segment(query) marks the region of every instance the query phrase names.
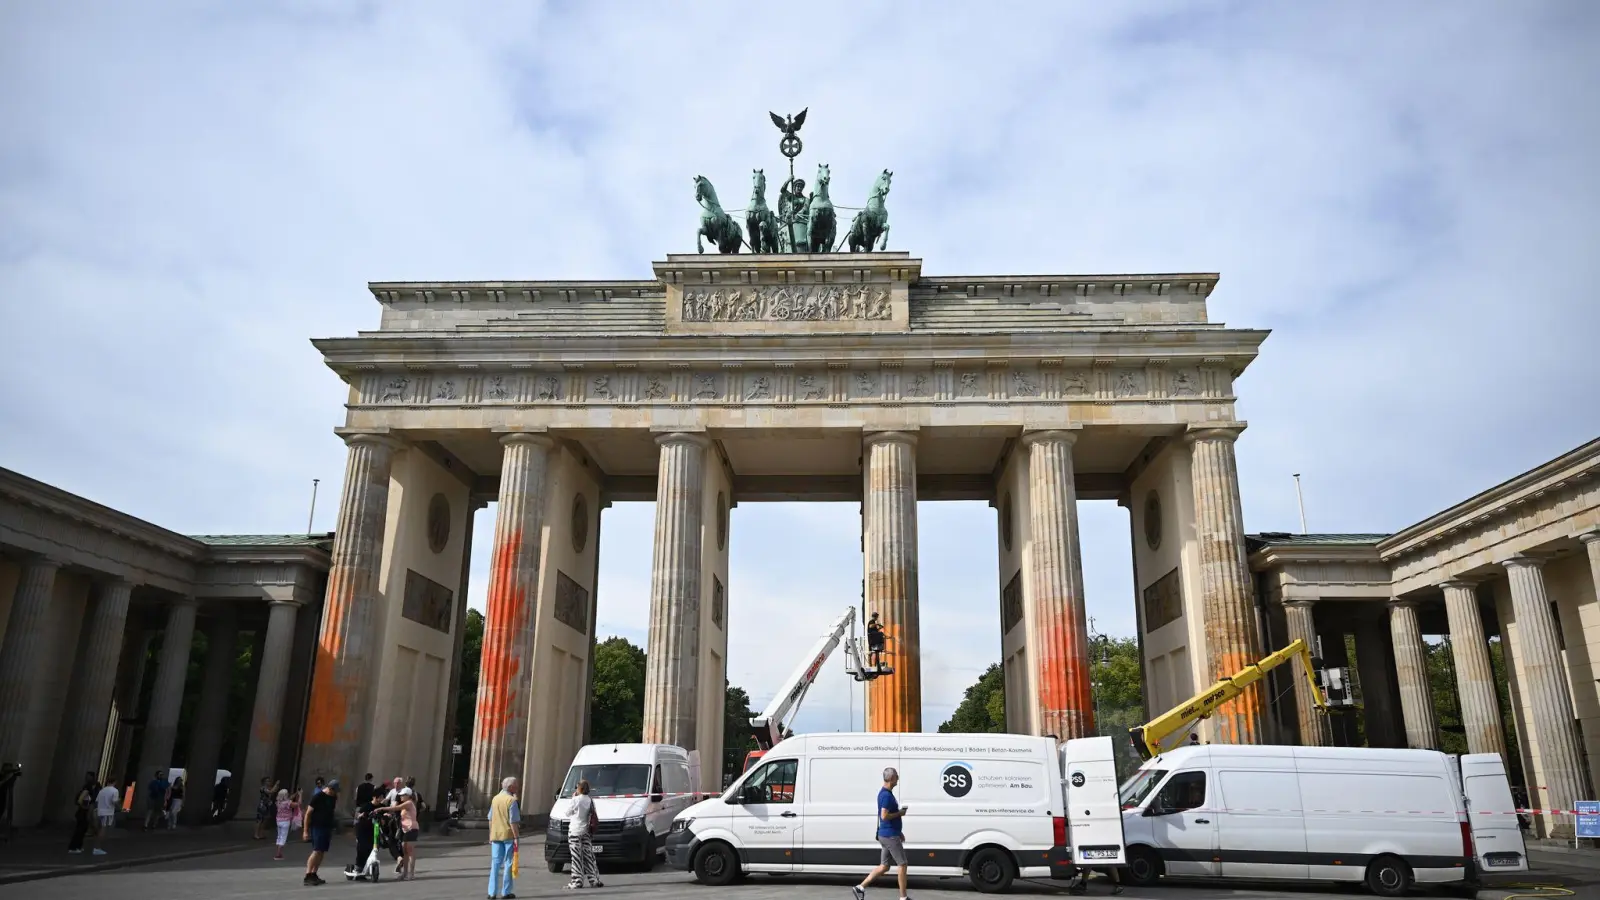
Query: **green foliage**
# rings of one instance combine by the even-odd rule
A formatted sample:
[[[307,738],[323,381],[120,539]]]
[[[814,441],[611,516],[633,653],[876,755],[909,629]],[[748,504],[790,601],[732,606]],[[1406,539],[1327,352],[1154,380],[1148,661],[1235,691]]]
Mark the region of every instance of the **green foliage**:
[[[724,782],[732,775],[736,775],[742,771],[746,754],[758,746],[750,727],[750,720],[754,715],[747,692],[742,688],[729,683],[725,691],[723,769]]]
[[[461,745],[462,752],[455,757],[452,778],[452,785],[464,784],[468,779],[482,650],[485,616],[477,610],[469,608],[465,618],[460,675],[458,686],[455,728],[456,734],[455,741]]]
[[[1141,658],[1135,638],[1097,638],[1091,648],[1091,672],[1097,734],[1113,738],[1119,776],[1124,777],[1138,767],[1139,759],[1127,737],[1128,729],[1144,722]],[[951,716],[939,728],[940,733],[1001,733],[1006,732],[1004,671],[1000,664],[992,664],[967,691]]]
[[[594,652],[594,680],[590,711],[591,730],[590,739],[591,743],[636,743],[641,740],[646,670],[646,656],[644,651],[624,638],[614,636],[596,645]]]
[[[967,689],[961,702],[956,708],[949,719],[939,726],[939,733],[1001,733],[1005,731],[1004,675],[1002,667],[998,663],[990,666],[980,677],[976,683]]]

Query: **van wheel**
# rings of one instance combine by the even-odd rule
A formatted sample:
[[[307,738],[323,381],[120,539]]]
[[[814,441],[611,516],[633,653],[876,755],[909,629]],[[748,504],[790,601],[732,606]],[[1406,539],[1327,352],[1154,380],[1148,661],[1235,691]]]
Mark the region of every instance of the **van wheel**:
[[[1401,858],[1391,855],[1383,855],[1374,860],[1368,867],[1366,881],[1368,888],[1375,894],[1386,897],[1396,897],[1405,896],[1411,889],[1413,878],[1412,870]]]
[[[552,873],[560,873],[563,869],[563,864],[558,861],[548,861],[547,864],[548,871]]]
[[[694,869],[697,880],[704,884],[715,886],[725,886],[733,883],[740,873],[740,866],[736,855],[731,847],[724,843],[717,842],[703,846],[694,859]]]
[[[980,893],[1003,893],[1010,888],[1016,873],[1013,861],[1008,853],[1000,849],[992,847],[986,847],[977,851],[968,863],[969,880]]]
[[[1150,886],[1156,884],[1162,875],[1162,868],[1160,860],[1156,853],[1147,846],[1127,847],[1127,860],[1126,879],[1129,884],[1136,886]]]

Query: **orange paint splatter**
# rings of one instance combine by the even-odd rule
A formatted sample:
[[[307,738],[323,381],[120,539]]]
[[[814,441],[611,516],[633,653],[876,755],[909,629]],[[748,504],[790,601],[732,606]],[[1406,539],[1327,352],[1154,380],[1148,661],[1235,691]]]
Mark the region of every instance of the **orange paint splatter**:
[[[523,666],[520,637],[525,628],[530,614],[525,591],[517,578],[523,542],[522,530],[516,529],[503,536],[498,536],[493,555],[490,586],[488,594],[477,703],[475,733],[496,741],[513,724],[517,681]]]

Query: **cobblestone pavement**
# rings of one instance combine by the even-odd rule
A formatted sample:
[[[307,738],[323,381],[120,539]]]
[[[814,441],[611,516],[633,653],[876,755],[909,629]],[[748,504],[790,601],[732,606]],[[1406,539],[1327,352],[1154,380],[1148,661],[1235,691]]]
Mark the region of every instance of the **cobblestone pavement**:
[[[346,882],[341,871],[354,852],[350,839],[337,840],[322,873],[329,883],[314,889],[300,884],[307,850],[303,844],[290,845],[289,859],[275,863],[270,845],[106,871],[85,872],[39,881],[0,885],[0,900],[106,900],[214,900],[218,897],[270,898],[333,894],[337,896],[382,895],[383,900],[422,900],[483,897],[486,893],[487,847],[475,839],[426,838],[422,843],[418,880],[404,883],[385,878],[378,886]],[[702,900],[846,900],[851,878],[753,876],[737,886],[717,889],[696,885],[688,875],[662,866],[652,871],[602,871],[607,887],[595,893],[625,897],[698,898]],[[1188,883],[1124,892],[1123,897],[1204,900],[1211,898],[1354,897],[1369,896],[1354,888],[1325,885],[1292,886]],[[1571,896],[1600,898],[1600,862],[1540,854],[1537,870],[1519,881],[1565,885],[1573,894],[1533,892],[1527,896]],[[515,889],[519,898],[568,896],[565,876],[547,873],[538,844],[524,846],[524,864]],[[913,898],[975,898],[979,896],[961,879],[913,879],[910,893]],[[1057,885],[1046,883],[1017,885],[1016,896],[1065,896]],[[895,900],[892,880],[868,893],[872,900]],[[1498,900],[1513,892],[1505,888],[1480,891],[1480,900]],[[1104,881],[1091,885],[1091,896],[1106,896],[1110,888]],[[1460,896],[1434,891],[1426,896]]]

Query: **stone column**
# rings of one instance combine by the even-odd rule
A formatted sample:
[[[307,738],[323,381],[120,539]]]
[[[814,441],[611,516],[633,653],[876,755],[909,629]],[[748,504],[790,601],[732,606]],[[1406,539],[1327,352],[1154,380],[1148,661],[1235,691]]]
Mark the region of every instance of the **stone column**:
[[[24,561],[10,611],[7,628],[0,646],[0,762],[21,762],[29,715],[42,652],[45,647],[45,628],[56,575],[61,563],[54,559],[35,557]]]
[[[1543,809],[1572,809],[1574,800],[1583,799],[1586,781],[1576,735],[1573,706],[1557,633],[1556,624],[1546,590],[1543,572],[1544,560],[1526,556],[1516,556],[1506,561],[1523,672],[1520,684],[1529,708],[1534,743],[1546,791]],[[1555,818],[1551,827],[1555,836],[1572,836],[1573,827],[1571,818]]]
[[[1242,422],[1224,426],[1192,427],[1187,436],[1192,451],[1192,475],[1201,584],[1204,634],[1212,682],[1230,677],[1262,657],[1246,555],[1234,444],[1244,426]],[[1216,741],[1224,743],[1248,744],[1261,742],[1265,715],[1260,684],[1220,708],[1214,717]]]
[[[198,700],[186,763],[186,800],[183,812],[184,823],[190,825],[207,825],[226,720],[227,704],[233,681],[233,671],[238,658],[237,647],[238,628],[236,611],[229,606],[224,608],[206,630],[207,648],[200,695]]]
[[[60,761],[75,783],[83,772],[100,771],[106,738],[132,586],[127,580],[114,579],[96,583],[84,639],[82,654],[77,662],[71,701],[64,713]],[[112,772],[110,776],[121,778],[120,773]]]
[[[1290,675],[1294,688],[1298,719],[1296,732],[1301,746],[1325,746],[1329,744],[1326,714],[1317,711],[1314,696],[1301,668],[1300,660],[1289,663],[1295,669]],[[1283,601],[1289,641],[1303,640],[1314,656],[1317,652],[1317,638],[1314,620],[1314,601],[1309,599],[1291,599]]]
[[[1585,547],[1591,570],[1591,576],[1596,597],[1600,599],[1600,529],[1580,535],[1579,539]]]
[[[514,776],[524,780],[529,728],[528,715],[533,671],[542,530],[547,477],[553,440],[544,434],[518,433],[503,436],[504,452],[479,674],[469,772],[468,802],[474,810],[486,810],[503,777]]]
[[[108,774],[120,780],[127,778],[127,767],[132,753],[134,728],[132,722],[138,719],[138,704],[147,667],[146,663],[154,632],[140,625],[129,639],[117,677],[116,700],[119,718],[113,758]]]
[[[1455,675],[1469,753],[1497,753],[1506,756],[1503,727],[1492,666],[1474,585],[1464,581],[1447,581],[1440,586],[1445,596]]]
[[[440,762],[434,806],[435,813],[444,814],[448,812],[449,795],[452,790],[456,761],[455,747],[458,741],[470,746],[470,735],[460,735],[457,729],[459,695],[464,666],[463,653],[464,637],[470,579],[472,548],[476,512],[485,507],[487,502],[469,496],[463,529],[461,567],[452,622],[452,657],[444,723]]]
[[[176,734],[186,681],[197,608],[196,598],[182,596],[170,606],[162,640],[136,777],[141,785],[158,770],[164,771],[173,764]]]
[[[379,583],[392,463],[398,445],[385,435],[355,434],[346,436],[348,457],[313,673],[302,758],[301,781],[309,784],[315,777],[342,778],[345,784],[356,784],[362,767],[357,759],[368,724],[369,687],[379,647],[377,625],[382,599]]]
[[[688,653],[693,630],[697,625],[702,585],[705,452],[711,442],[701,434],[671,433],[656,438],[660,445],[646,676],[643,739],[646,743],[666,743],[697,750],[698,659]],[[707,748],[707,752],[720,752],[720,748]]]
[[[1438,749],[1438,733],[1425,648],[1420,629],[1415,601],[1400,599],[1390,602],[1390,627],[1396,663],[1397,678],[1408,747],[1412,749]]]
[[[261,645],[248,741],[243,772],[234,776],[233,792],[252,802],[261,779],[268,778],[287,782],[290,773],[273,772],[277,762],[281,720],[285,698],[299,604],[280,600],[270,602],[264,641]]]
[[[865,587],[867,611],[879,613],[894,674],[867,682],[867,730],[873,732],[921,732],[920,634],[918,596],[916,505],[916,435],[906,432],[878,432],[865,436],[864,541]],[[1052,701],[1064,707],[1068,699],[1053,695]],[[1061,678],[1055,686],[1062,689],[1066,682]],[[1064,662],[1068,651],[1064,648],[1060,659]]]
[[[232,774],[229,794],[224,806],[222,818],[226,821],[235,818],[241,801],[248,795],[251,803],[252,816],[260,777],[253,782],[249,780],[247,765],[253,742],[255,705],[252,698],[251,711],[247,718],[245,740],[235,742],[233,757],[227,764]],[[251,663],[246,679],[247,690],[255,694],[259,687],[267,633],[266,626],[256,627],[252,635],[250,654]]]
[[[1029,453],[1029,499],[1031,538],[1028,560],[1031,582],[1028,653],[1038,704],[1036,720],[1041,734],[1053,735],[1062,740],[1095,735],[1090,664],[1077,519],[1073,458],[1074,432],[1046,431],[1024,435],[1023,442]]]

